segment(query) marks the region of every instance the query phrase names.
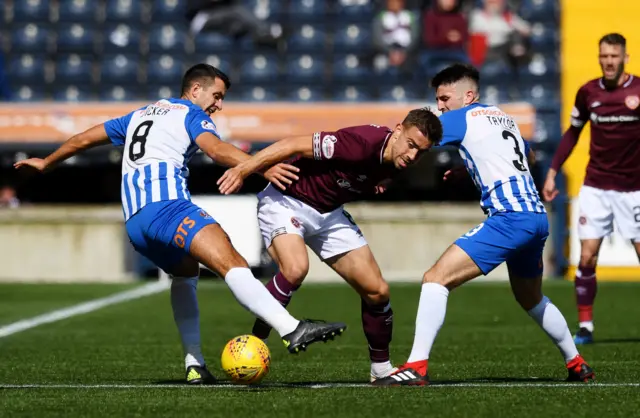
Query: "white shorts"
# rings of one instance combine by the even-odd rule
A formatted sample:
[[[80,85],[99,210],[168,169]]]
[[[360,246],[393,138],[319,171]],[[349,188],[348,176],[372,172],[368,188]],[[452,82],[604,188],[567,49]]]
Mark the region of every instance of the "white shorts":
[[[598,239],[609,235],[613,232],[615,223],[616,230],[623,238],[640,242],[640,191],[626,192],[599,189],[588,186],[582,186],[578,199],[579,210],[578,229],[578,235],[580,239]]]
[[[268,248],[275,237],[284,234],[296,234],[302,237],[308,246],[323,260],[368,245],[360,230],[351,217],[342,207],[336,209],[328,213],[323,214],[306,204],[292,197],[284,195],[270,184],[263,191],[258,194],[258,221],[265,245]]]

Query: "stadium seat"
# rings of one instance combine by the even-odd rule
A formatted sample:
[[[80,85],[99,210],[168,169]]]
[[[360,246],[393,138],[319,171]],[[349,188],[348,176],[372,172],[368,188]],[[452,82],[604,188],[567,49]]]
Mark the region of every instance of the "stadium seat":
[[[107,3],[105,13],[105,19],[107,23],[125,22],[130,24],[134,24],[141,21],[141,11],[142,9],[140,0],[107,0]]]
[[[481,87],[480,95],[482,102],[491,105],[496,105],[511,101],[507,91],[507,87],[504,82],[499,84],[486,84]]]
[[[334,35],[334,51],[339,52],[352,52],[363,53],[372,49],[372,40],[369,28],[363,25],[350,24],[345,26],[339,27]]]
[[[378,90],[378,101],[385,102],[406,102],[419,101],[423,102],[425,99],[424,89],[416,88],[417,86],[396,84],[397,85],[392,85],[380,86]]]
[[[324,100],[324,90],[322,86],[306,85],[300,86],[287,86],[285,96],[285,100],[295,102],[315,102]]]
[[[360,59],[355,54],[350,54],[346,55],[338,56],[334,57],[334,62],[332,70],[333,79],[336,81],[346,83],[365,83],[371,79],[373,74],[369,66]]]
[[[13,94],[12,101],[19,102],[39,102],[45,99],[44,87],[36,87],[32,85],[18,85],[12,88]]]
[[[75,23],[71,24],[65,24],[58,27],[57,50],[58,52],[67,53],[71,52],[82,53],[92,53],[94,50],[94,39],[96,35],[93,24],[82,24]]]
[[[138,53],[140,49],[140,33],[136,27],[121,23],[121,24],[109,26],[104,33],[103,48],[105,53]]]
[[[56,85],[52,94],[54,100],[58,101],[69,102],[74,102],[89,101],[93,99],[93,95],[91,89],[89,85]]]
[[[277,58],[275,54],[269,55],[258,54],[256,55],[246,57],[240,67],[240,78],[242,83],[247,83],[274,82],[278,77],[278,73]]]
[[[543,143],[556,144],[560,139],[562,135],[560,122],[560,118],[558,114],[537,114],[533,141],[539,143]]]
[[[137,83],[137,73],[139,64],[137,55],[126,55],[120,54],[118,55],[105,57],[101,62],[101,71],[100,69],[102,83],[120,83],[133,84]]]
[[[181,61],[176,60],[173,56],[166,54],[158,56],[151,56],[149,59],[147,69],[147,78],[151,81],[161,83],[175,83],[183,76],[183,66]]]
[[[95,21],[98,8],[97,0],[61,0],[60,3],[58,16],[60,22],[87,23]]]
[[[102,101],[114,101],[118,102],[125,101],[130,101],[139,100],[140,98],[136,91],[131,88],[131,86],[111,85],[106,85],[101,88],[99,95],[99,99]]]
[[[557,83],[535,83],[531,84],[520,86],[521,99],[535,106],[537,111],[544,112],[554,111],[560,108],[560,90]]]
[[[166,24],[158,26],[152,27],[149,34],[149,48],[150,52],[161,52],[175,54],[184,54],[185,50],[186,34],[186,29],[179,25]]]
[[[557,51],[559,42],[559,29],[550,25],[545,25],[538,22],[533,24],[530,39],[532,48],[537,51],[543,52],[550,51]]]
[[[288,15],[290,22],[311,22],[315,21],[320,22],[326,22],[328,17],[330,17],[327,1],[325,0],[291,0],[289,4]]]
[[[55,70],[55,80],[56,84],[62,82],[62,83],[79,84],[90,84],[92,80],[93,69],[92,60],[90,56],[85,57],[75,54],[64,56],[58,56],[56,61]]]
[[[8,72],[10,80],[13,82],[36,85],[45,84],[45,60],[43,56],[37,56],[29,54],[24,54],[12,58],[9,63]]]
[[[373,20],[375,12],[374,0],[338,0],[336,7],[335,20],[342,22],[360,22],[364,24],[370,24]]]
[[[145,98],[150,101],[154,101],[160,99],[175,98],[180,96],[179,86],[176,86],[174,81],[174,83],[162,84],[153,84],[149,85],[147,89],[147,93]]]
[[[283,4],[283,0],[243,0],[243,4],[260,20],[267,20],[275,22],[280,21],[285,10]]]
[[[216,32],[201,32],[196,36],[194,41],[196,53],[212,53],[223,52],[227,53],[233,51],[234,42],[232,37]]]
[[[278,93],[273,87],[269,86],[245,86],[240,87],[237,92],[233,92],[234,88],[231,89],[234,98],[236,98],[241,101],[255,102],[278,101]]]
[[[545,56],[541,54],[534,54],[529,64],[525,67],[521,69],[520,76],[523,81],[528,82],[553,82],[557,80],[559,76],[559,67],[558,60],[552,57]]]
[[[45,22],[49,20],[50,10],[50,0],[21,0],[12,2],[14,6],[13,15],[13,22],[17,23],[30,22]]]
[[[208,54],[195,54],[189,57],[187,61],[189,66],[191,66],[200,63],[206,63],[215,67],[226,73],[230,74],[232,69],[232,54],[224,54],[210,53]]]
[[[185,12],[185,5],[186,1],[182,0],[154,0],[152,4],[152,22],[166,21],[167,22],[175,22],[179,19],[184,19]]]
[[[548,21],[558,22],[559,14],[560,9],[558,0],[521,0],[521,3],[518,14],[524,19],[530,22],[537,21]]]
[[[371,101],[373,98],[372,92],[365,86],[347,85],[349,86],[334,86],[333,89],[332,100],[342,102],[356,102]]]
[[[12,50],[20,53],[27,52],[33,52],[42,53],[48,50],[49,31],[46,27],[32,23],[17,26],[12,33],[12,39],[11,46]]]
[[[293,29],[291,34],[288,38],[288,51],[295,52],[313,52],[318,53],[322,52],[327,41],[326,33],[323,27],[316,25],[309,24],[307,23]]]
[[[286,67],[286,78],[287,82],[296,82],[300,83],[315,82],[322,82],[324,74],[325,61],[321,55],[313,55],[306,54],[302,55],[291,55],[287,58]]]

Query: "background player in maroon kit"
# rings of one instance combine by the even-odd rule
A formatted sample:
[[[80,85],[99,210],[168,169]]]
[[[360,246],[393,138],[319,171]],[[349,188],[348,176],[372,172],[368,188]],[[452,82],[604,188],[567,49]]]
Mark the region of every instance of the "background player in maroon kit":
[[[625,37],[614,32],[601,38],[599,45],[599,59],[604,77],[587,82],[579,89],[571,116],[571,126],[564,134],[554,157],[543,188],[545,200],[552,201],[558,194],[555,183],[555,176],[572,151],[585,124],[591,120],[590,158],[586,171],[586,177],[579,195],[579,209],[578,232],[581,242],[581,254],[575,284],[579,321],[579,329],[574,338],[577,344],[593,342],[593,317],[592,310],[597,288],[595,270],[599,251],[603,238],[613,232],[613,221],[621,235],[632,241],[640,258],[640,79],[625,72],[624,67],[628,60]]]
[[[389,288],[371,251],[361,232],[351,217],[342,207],[344,203],[363,199],[384,189],[384,183],[400,170],[415,162],[421,154],[439,142],[442,136],[442,128],[437,116],[427,109],[418,109],[410,111],[404,120],[393,129],[374,125],[356,126],[329,132],[319,132],[312,135],[283,139],[263,150],[233,170],[227,171],[219,181],[220,191],[225,194],[237,192],[246,176],[298,154],[297,160],[291,163],[299,168],[298,180],[282,192],[270,185],[259,194],[258,215],[260,228],[268,251],[279,267],[279,272],[266,286],[285,307],[290,301],[293,293],[301,284],[308,272],[309,262],[305,244],[357,291],[362,299],[361,307],[364,332],[369,344],[371,364],[371,380],[387,376],[395,370],[389,361],[389,345],[392,335],[392,312],[389,297]],[[263,322],[257,319],[252,332],[260,338],[266,338],[271,328]]]

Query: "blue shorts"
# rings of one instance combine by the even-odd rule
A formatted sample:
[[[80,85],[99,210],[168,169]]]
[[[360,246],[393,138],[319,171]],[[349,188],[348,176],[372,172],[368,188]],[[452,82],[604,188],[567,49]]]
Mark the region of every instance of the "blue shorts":
[[[146,257],[163,270],[167,272],[181,262],[185,255],[189,253],[191,243],[195,235],[205,226],[217,223],[210,215],[189,200],[180,199],[150,203],[146,205],[127,221],[125,225],[130,240],[135,250]]]
[[[523,212],[500,212],[490,217],[457,240],[455,244],[464,250],[478,266],[485,276],[502,263],[506,261],[510,273],[518,277],[527,278],[535,278],[541,275],[543,270],[543,263],[542,256],[545,242],[549,234],[547,215],[543,213]]]

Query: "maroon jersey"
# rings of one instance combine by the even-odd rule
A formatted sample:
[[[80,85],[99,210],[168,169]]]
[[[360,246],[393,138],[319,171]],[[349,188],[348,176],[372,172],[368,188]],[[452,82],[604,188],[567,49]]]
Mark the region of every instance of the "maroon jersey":
[[[340,129],[334,132],[321,132],[313,134],[313,159],[299,158],[290,163],[300,168],[299,179],[290,186],[283,193],[302,201],[322,213],[329,212],[348,202],[359,200],[375,192],[375,187],[379,182],[392,176],[397,172],[392,164],[382,164],[383,152],[392,132],[389,128],[372,125],[364,125]]]
[[[612,90],[605,89],[601,79],[592,80],[581,87],[578,91],[571,119],[572,126],[581,129],[587,121],[591,122],[590,158],[586,171],[585,185],[607,190],[630,191],[640,190],[640,79],[630,75],[628,80],[622,85]]]

